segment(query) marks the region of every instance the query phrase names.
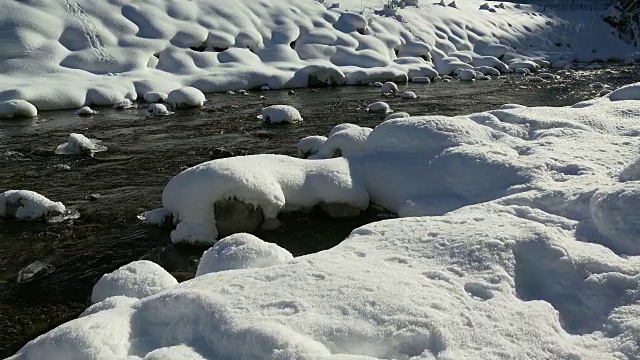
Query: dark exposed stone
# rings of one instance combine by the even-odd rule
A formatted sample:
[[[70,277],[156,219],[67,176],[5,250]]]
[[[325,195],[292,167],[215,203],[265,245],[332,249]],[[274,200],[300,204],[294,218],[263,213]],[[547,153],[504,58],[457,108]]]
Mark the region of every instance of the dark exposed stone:
[[[216,220],[216,225],[220,238],[236,233],[245,232],[253,232],[259,228],[263,222],[264,216],[261,209],[245,203],[236,199],[229,199],[216,202],[214,208]]]
[[[356,217],[360,215],[361,209],[358,208],[346,203],[331,203],[321,202],[319,205],[324,212],[331,217],[337,218],[352,217]]]

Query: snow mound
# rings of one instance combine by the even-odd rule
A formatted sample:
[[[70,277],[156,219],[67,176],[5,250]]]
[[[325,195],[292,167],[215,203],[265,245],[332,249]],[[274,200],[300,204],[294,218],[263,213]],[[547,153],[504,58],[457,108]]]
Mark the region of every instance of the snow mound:
[[[4,218],[8,217],[20,220],[35,220],[63,214],[66,210],[65,206],[60,202],[55,202],[35,192],[27,190],[8,190],[0,194],[0,218]]]
[[[337,125],[336,125],[332,128],[327,136],[329,136],[329,137],[340,131],[350,128],[361,128],[358,125],[350,123],[342,123]]]
[[[36,107],[32,104],[24,100],[10,100],[6,101],[0,102],[0,118],[25,118],[36,117],[38,113]]]
[[[187,108],[202,107],[206,99],[204,95],[201,91],[196,88],[192,87],[182,87],[182,88],[174,90],[169,93],[167,97],[167,101],[172,107],[176,109]]]
[[[427,83],[427,84],[431,82],[431,79],[428,77],[413,77],[411,80],[412,82],[417,83]]]
[[[615,90],[607,95],[610,101],[634,100],[640,100],[640,83],[636,83],[634,84],[627,85]]]
[[[385,102],[379,101],[380,102],[375,102],[368,105],[367,107],[367,111],[372,112],[378,112],[387,113],[392,112],[392,111],[389,105]]]
[[[463,81],[472,81],[476,79],[476,75],[477,76],[475,71],[470,69],[461,69],[458,73],[458,78]]]
[[[317,153],[328,138],[324,136],[309,136],[301,139],[300,140],[297,145],[298,153],[301,157],[306,158]]]
[[[253,235],[245,233],[238,233],[226,237],[218,241],[209,249],[204,252],[201,258],[196,272],[196,276],[228,270],[239,269],[262,268],[282,264],[294,259],[291,253],[275,244],[265,242]]]
[[[94,110],[87,106],[84,106],[76,111],[76,115],[81,116],[91,116],[99,113],[99,112]]]
[[[332,132],[328,138],[323,143],[316,154],[310,157],[310,159],[324,159],[351,155],[362,151],[365,147],[366,141],[373,129],[350,124],[342,124],[345,125],[349,125],[336,132]],[[334,129],[338,127],[337,125]]]
[[[97,152],[106,151],[107,147],[100,144],[101,140],[90,139],[81,134],[72,133],[68,135],[67,142],[60,145],[56,148],[55,153],[61,155],[68,155],[91,154]]]
[[[272,105],[262,109],[262,113],[260,117],[263,121],[269,124],[294,123],[303,121],[302,117],[297,109],[291,106],[287,105]]]
[[[165,270],[157,264],[146,260],[139,260],[125,265],[110,273],[103,275],[93,288],[91,299],[94,304],[99,303],[106,299],[116,296],[122,296],[139,299],[147,297],[178,284],[177,280]]]
[[[369,197],[364,188],[353,181],[351,176],[348,162],[342,158],[312,161],[287,157],[287,156],[265,154],[214,160],[188,169],[172,178],[163,191],[163,206],[172,213],[177,226],[171,234],[172,242],[213,243],[217,237],[216,218],[213,204],[219,201],[233,198],[262,210],[265,219],[275,219],[281,210],[308,208],[323,202],[328,203],[346,203],[365,210],[369,204]]]

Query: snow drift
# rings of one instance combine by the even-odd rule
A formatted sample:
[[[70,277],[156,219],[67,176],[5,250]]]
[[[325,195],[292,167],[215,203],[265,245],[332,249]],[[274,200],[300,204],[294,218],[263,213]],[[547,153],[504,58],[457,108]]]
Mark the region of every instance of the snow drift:
[[[202,105],[201,92],[262,88],[275,89],[338,84],[366,84],[375,82],[416,80],[424,83],[440,74],[450,74],[460,69],[479,69],[492,74],[523,68],[532,69],[550,65],[562,67],[573,62],[637,58],[637,49],[618,38],[597,12],[586,11],[544,12],[536,6],[470,0],[449,2],[423,1],[419,5],[376,13],[381,2],[372,0],[342,0],[337,8],[310,0],[285,0],[274,2],[240,0],[231,2],[164,0],[146,0],[133,3],[102,0],[66,0],[62,1],[4,1],[0,6],[1,39],[0,54],[0,116],[35,116],[36,111],[87,106],[110,106],[121,100],[167,101],[177,107]]]

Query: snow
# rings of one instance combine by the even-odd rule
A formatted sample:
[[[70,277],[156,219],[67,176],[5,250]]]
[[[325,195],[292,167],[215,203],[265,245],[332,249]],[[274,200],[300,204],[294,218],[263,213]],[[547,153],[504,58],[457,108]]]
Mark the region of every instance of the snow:
[[[401,96],[402,99],[416,99],[417,97],[417,96],[414,92],[410,91],[406,91],[402,93]]]
[[[61,2],[8,2],[4,4],[0,22],[5,24],[0,59],[0,101],[25,100],[42,110],[111,105],[122,99],[134,101],[151,93],[159,95],[185,88],[196,88],[202,92],[220,92],[264,88],[277,89],[301,87],[316,84],[365,84],[390,81],[400,82],[452,73],[456,70],[488,66],[500,71],[521,68],[535,69],[546,64],[604,61],[612,58],[632,61],[639,57],[637,49],[621,40],[601,18],[603,13],[589,10],[548,11],[536,6],[501,3],[487,8],[484,1],[473,0],[421,3],[419,7],[412,6],[379,12],[382,3],[372,0],[342,0],[338,7],[325,6],[315,1],[283,1],[274,4],[243,0],[229,4],[204,1],[151,0],[140,2],[74,0]],[[196,107],[202,98],[194,92],[185,103]],[[164,99],[157,96],[152,102]]]
[[[0,119],[5,118],[25,118],[36,117],[38,113],[36,107],[32,104],[24,100],[10,100],[0,102]]]
[[[129,109],[134,107],[134,106],[133,102],[129,99],[122,99],[114,102],[113,107],[114,109],[119,110]]]
[[[147,111],[150,115],[155,116],[165,116],[174,114],[174,112],[170,112],[165,105],[161,104],[153,103],[155,104],[151,104],[147,107]]]
[[[144,298],[157,293],[163,290],[174,286],[178,284],[176,279],[159,265],[150,261],[144,260],[140,260],[125,265],[110,273],[103,275],[93,288],[91,299],[94,305],[115,296],[119,297],[122,296],[132,298]]]
[[[463,81],[472,81],[476,79],[476,75],[477,76],[475,71],[470,69],[461,69],[458,73],[458,78]]]
[[[387,120],[410,117],[410,114],[406,112],[397,112],[389,115],[384,119],[385,121]]]
[[[210,273],[236,269],[241,269],[262,268],[282,264],[294,259],[291,253],[275,244],[265,242],[253,235],[245,233],[237,233],[224,238],[217,242],[209,249],[204,252],[201,258],[196,272],[196,276],[201,276]]]
[[[297,145],[298,153],[301,156],[305,158],[315,154],[318,152],[327,139],[327,137],[323,136],[309,136],[304,138],[300,139]]]
[[[291,106],[287,105],[272,105],[262,109],[261,114],[259,117],[265,122],[269,124],[294,123],[303,121],[302,117],[298,110]]]
[[[168,98],[168,94],[161,92],[148,92],[143,95],[143,99],[147,102],[150,103],[162,103],[167,102]]]
[[[86,153],[91,154],[97,152],[106,151],[107,147],[100,144],[101,140],[90,139],[81,134],[72,133],[68,135],[67,142],[60,145],[56,148],[55,153],[61,155],[77,155]]]
[[[35,220],[65,213],[66,209],[64,205],[60,202],[55,202],[50,200],[44,196],[32,191],[26,190],[8,190],[0,194],[0,218],[11,217],[21,220]]]
[[[640,285],[640,247],[637,241],[640,224],[636,209],[640,206],[640,139],[637,134],[638,101],[603,97],[572,107],[528,107],[509,105],[490,111],[453,117],[423,116],[387,120],[372,130],[346,123],[334,129],[323,145],[342,134],[362,132],[358,152],[343,152],[339,158],[307,160],[278,155],[255,155],[209,161],[186,170],[174,177],[163,190],[163,214],[170,212],[176,226],[171,240],[215,244],[203,256],[198,274],[208,273],[177,285],[172,279],[154,288],[153,295],[128,299],[123,291],[113,291],[97,298],[111,297],[89,309],[83,317],[60,326],[27,344],[12,359],[100,358],[121,359],[165,358],[404,359],[636,359],[640,350],[638,289]],[[247,234],[237,234],[214,243],[217,233],[213,203],[230,197],[261,208],[266,218],[275,219],[280,212],[300,210],[325,202],[345,202],[363,209],[373,203],[397,213],[402,218],[380,221],[355,229],[342,243],[326,251],[294,258],[283,250]],[[126,270],[121,277],[126,284],[138,284],[140,279],[170,276],[157,268],[134,274]]]
[[[385,82],[381,87],[381,93],[386,94],[390,93],[394,93],[398,92],[398,85],[393,82]]]
[[[385,102],[379,101],[369,104],[367,107],[367,111],[372,112],[377,112],[388,113],[392,112],[389,105]]]
[[[328,137],[321,145],[317,153],[309,157],[311,159],[323,159],[354,154],[362,151],[365,147],[367,139],[373,130],[372,128],[362,127],[349,123],[338,125],[333,128]]]
[[[81,116],[91,116],[99,113],[99,112],[94,110],[87,106],[83,106],[85,107],[82,107],[76,111],[76,115]]]
[[[199,90],[193,87],[183,87],[172,91],[168,94],[167,99],[168,103],[174,108],[178,109],[181,108],[185,108],[202,107],[206,99],[203,93]]]

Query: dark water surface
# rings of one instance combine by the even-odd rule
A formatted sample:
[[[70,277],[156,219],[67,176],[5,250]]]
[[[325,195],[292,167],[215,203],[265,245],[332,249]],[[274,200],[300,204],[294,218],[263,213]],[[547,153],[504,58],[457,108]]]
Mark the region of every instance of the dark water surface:
[[[0,122],[0,192],[9,189],[33,190],[80,212],[80,218],[59,223],[0,221],[0,357],[10,356],[29,340],[59,324],[77,317],[90,303],[91,289],[100,276],[134,260],[147,259],[157,262],[182,281],[193,276],[198,259],[205,249],[172,245],[168,239],[169,230],[145,226],[135,217],[141,212],[161,206],[161,192],[168,180],[185,168],[232,153],[236,155],[264,153],[296,154],[296,143],[302,136],[324,135],[336,124],[349,122],[365,126],[376,126],[385,117],[365,112],[367,104],[381,100],[388,102],[395,111],[406,111],[413,115],[439,114],[458,115],[494,109],[507,102],[531,106],[563,106],[594,97],[597,92],[587,85],[595,81],[617,86],[640,80],[638,68],[624,67],[605,70],[579,71],[573,77],[543,84],[529,82],[520,77],[471,83],[445,83],[400,85],[401,90],[412,90],[420,97],[415,101],[381,97],[378,87],[347,87],[312,90],[298,89],[293,96],[284,91],[252,92],[248,95],[211,94],[204,108],[180,112],[170,117],[148,117],[144,108],[119,111],[103,108],[98,116],[79,118],[71,111],[44,112],[36,120]],[[307,214],[281,215],[282,227],[272,232],[261,231],[258,236],[287,248],[295,255],[311,253],[332,247],[346,237],[353,228],[393,215],[371,209],[357,219],[331,219],[318,211]],[[54,156],[52,150],[73,132],[102,140],[109,150],[94,156]],[[304,118],[304,123],[279,127],[263,125],[256,117],[264,105],[287,104],[298,108]],[[54,266],[55,271],[44,277],[20,285],[15,280],[20,269],[36,261],[44,261]]]

